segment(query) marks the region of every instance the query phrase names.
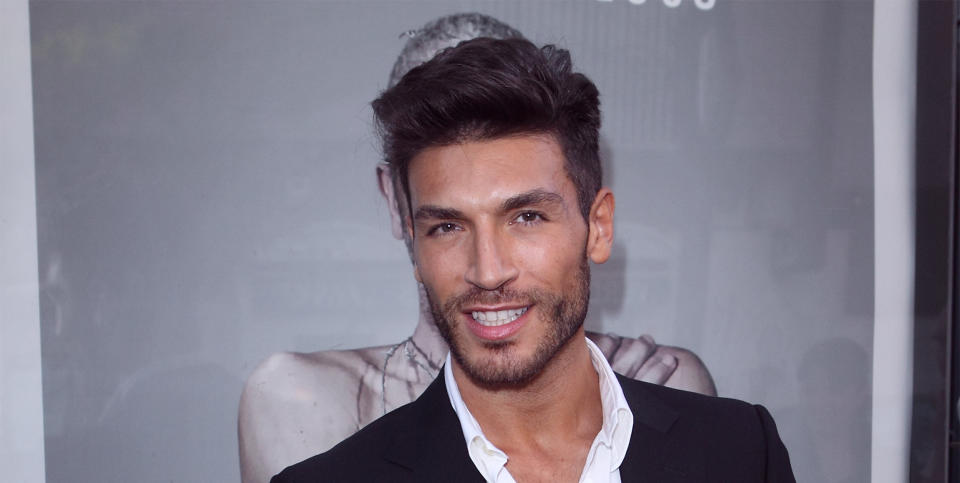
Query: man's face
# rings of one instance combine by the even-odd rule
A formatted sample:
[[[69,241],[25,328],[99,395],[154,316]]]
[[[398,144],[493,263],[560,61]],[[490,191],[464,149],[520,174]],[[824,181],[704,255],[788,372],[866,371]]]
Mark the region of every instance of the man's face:
[[[581,328],[587,309],[589,293],[589,270],[586,257],[589,229],[579,210],[574,185],[565,172],[563,153],[552,135],[527,135],[429,148],[418,154],[408,167],[413,219],[415,270],[417,279],[424,284],[438,329],[443,334],[459,367],[475,382],[483,385],[522,384],[538,374]]]

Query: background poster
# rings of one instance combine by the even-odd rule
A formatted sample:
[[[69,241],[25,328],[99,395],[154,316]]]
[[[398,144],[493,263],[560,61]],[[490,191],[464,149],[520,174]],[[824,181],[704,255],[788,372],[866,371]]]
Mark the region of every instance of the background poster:
[[[411,333],[417,317],[415,286],[403,244],[391,238],[387,211],[376,190],[373,169],[379,158],[368,104],[383,87],[407,32],[442,14],[476,10],[504,20],[537,43],[560,43],[601,90],[606,180],[618,197],[614,259],[593,270],[593,298],[588,328],[625,335],[651,334],[659,343],[688,347],[702,357],[723,395],[765,404],[774,414],[800,481],[868,481],[874,274],[871,64],[873,5],[867,2],[623,1],[581,2],[384,2],[245,3],[205,2],[35,2],[31,4],[46,470],[48,481],[237,481],[236,408],[244,380],[260,360],[277,351],[312,351],[396,343]]]

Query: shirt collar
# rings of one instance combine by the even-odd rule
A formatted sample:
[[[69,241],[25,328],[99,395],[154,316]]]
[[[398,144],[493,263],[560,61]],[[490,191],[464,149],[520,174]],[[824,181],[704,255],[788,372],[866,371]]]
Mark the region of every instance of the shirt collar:
[[[597,437],[601,443],[611,447],[610,472],[620,467],[627,451],[633,426],[633,416],[616,376],[602,352],[591,340],[585,338],[590,355],[591,362],[598,374],[599,380],[603,419],[602,427]],[[497,481],[497,476],[503,469],[508,459],[506,454],[490,442],[484,435],[478,423],[463,401],[459,388],[453,375],[451,357],[448,353],[444,367],[444,379],[451,404],[459,419],[470,458],[487,481]]]
[[[591,361],[599,376],[600,391],[603,415],[603,422],[599,437],[603,443],[610,445],[611,449],[610,470],[612,471],[621,465],[626,453],[633,427],[633,416],[616,376],[602,352],[591,340],[586,339],[587,345],[590,350]]]
[[[451,357],[448,352],[444,366],[444,380],[450,401],[461,425],[469,456],[478,470],[487,482],[494,482],[498,480],[498,475],[503,469],[508,459],[505,453],[490,442],[484,435],[478,423],[463,401],[456,381],[453,375]]]

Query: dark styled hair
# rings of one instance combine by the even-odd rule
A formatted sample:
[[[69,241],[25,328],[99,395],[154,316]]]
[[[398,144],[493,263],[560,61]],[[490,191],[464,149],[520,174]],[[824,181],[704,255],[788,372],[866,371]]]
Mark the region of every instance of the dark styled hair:
[[[520,134],[548,134],[554,136],[563,151],[566,171],[575,186],[582,215],[587,219],[593,199],[600,188],[602,177],[598,149],[600,118],[598,90],[585,75],[573,72],[569,52],[548,44],[540,49],[527,40],[517,38],[503,39],[477,38],[442,51],[429,61],[412,69],[394,86],[385,91],[372,103],[385,159],[402,186],[409,206],[408,166],[413,157],[426,148],[480,140],[490,140]]]

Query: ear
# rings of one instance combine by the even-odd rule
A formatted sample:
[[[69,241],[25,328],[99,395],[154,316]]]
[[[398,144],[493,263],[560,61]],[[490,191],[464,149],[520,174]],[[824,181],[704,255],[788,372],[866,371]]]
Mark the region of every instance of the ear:
[[[391,229],[393,236],[397,239],[403,239],[403,220],[400,214],[400,208],[394,188],[390,166],[385,163],[378,163],[376,171],[379,189],[387,203],[390,214],[391,222]]]
[[[605,187],[600,189],[595,198],[590,210],[588,228],[587,254],[591,261],[598,264],[606,262],[609,258],[612,250],[615,201],[612,191]]]

